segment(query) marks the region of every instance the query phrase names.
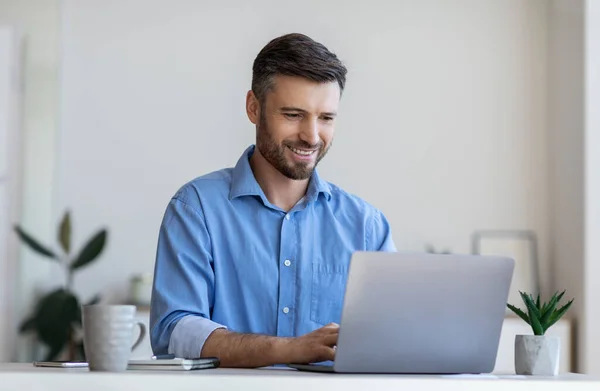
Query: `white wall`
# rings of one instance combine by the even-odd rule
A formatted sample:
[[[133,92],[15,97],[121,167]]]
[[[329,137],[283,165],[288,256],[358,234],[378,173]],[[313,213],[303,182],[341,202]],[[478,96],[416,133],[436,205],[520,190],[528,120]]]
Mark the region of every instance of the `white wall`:
[[[22,38],[24,94],[22,104],[21,133],[20,137],[22,144],[21,158],[22,174],[21,180],[22,204],[21,222],[33,234],[41,240],[49,243],[55,240],[54,194],[54,165],[58,107],[58,0],[0,0],[0,25],[13,26]],[[34,295],[45,288],[51,282],[48,277],[54,272],[54,265],[26,249],[22,249],[19,259],[19,275],[14,285],[17,289],[14,293],[17,299],[16,316],[19,321],[27,316],[34,302]],[[26,349],[20,349],[17,359],[24,360],[28,357]],[[15,279],[10,275],[1,275],[0,284],[5,284],[7,279]]]
[[[547,2],[540,0],[505,0],[331,2],[307,1],[301,7],[280,1],[193,2],[189,1],[62,1],[61,120],[58,159],[58,210],[71,207],[79,245],[99,226],[110,227],[109,247],[100,260],[76,277],[76,289],[88,296],[101,290],[109,301],[123,300],[130,274],[152,270],[159,224],[168,199],[184,182],[212,170],[234,165],[242,150],[253,141],[253,129],[244,114],[244,96],[250,85],[252,60],[270,38],[292,31],[303,32],[328,45],[349,67],[347,90],[343,98],[335,145],[320,167],[322,175],[382,209],[391,221],[398,249],[421,250],[426,242],[458,252],[469,252],[469,238],[474,229],[534,228],[540,236],[543,287],[548,288],[547,154],[546,65]]]
[[[0,25],[0,276],[5,277],[0,286],[0,361],[10,361],[15,354],[14,331],[17,323],[15,306],[16,300],[14,279],[17,275],[18,265],[17,254],[18,244],[16,239],[10,232],[11,226],[20,216],[20,136],[19,132],[20,126],[21,92],[20,67],[21,63],[19,37],[12,28]]]
[[[596,0],[586,0],[585,5],[585,116],[585,205],[586,211],[585,228],[586,232],[585,239],[585,295],[586,299],[585,312],[586,371],[590,373],[600,374],[600,333],[598,325],[600,324],[600,308],[597,301],[600,295],[600,241],[600,110],[600,2]]]
[[[549,9],[549,82],[550,88],[549,101],[549,152],[552,156],[549,183],[551,229],[550,242],[550,254],[553,261],[554,277],[553,285],[558,289],[566,289],[576,301],[571,312],[576,318],[577,371],[600,375],[600,332],[597,326],[600,321],[600,310],[595,299],[600,297],[600,243],[600,171],[600,118],[598,112],[600,105],[600,79],[598,73],[600,66],[600,3],[596,0],[553,0]]]
[[[569,297],[575,297],[576,301],[570,311],[580,322],[575,323],[578,334],[578,353],[576,360],[579,368],[585,361],[586,342],[583,334],[586,299],[584,292],[584,159],[583,151],[584,145],[584,79],[583,75],[584,35],[584,0],[555,0],[550,3],[549,58],[549,152],[552,157],[549,169],[550,174],[549,191],[551,231],[550,242],[550,252],[553,262],[553,285],[558,289],[566,289]]]

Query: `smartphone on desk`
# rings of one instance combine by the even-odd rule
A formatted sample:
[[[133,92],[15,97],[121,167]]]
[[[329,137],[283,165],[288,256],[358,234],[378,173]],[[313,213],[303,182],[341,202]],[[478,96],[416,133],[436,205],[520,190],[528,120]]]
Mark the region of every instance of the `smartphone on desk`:
[[[88,362],[72,361],[33,361],[33,365],[37,367],[44,367],[65,368],[88,368]]]

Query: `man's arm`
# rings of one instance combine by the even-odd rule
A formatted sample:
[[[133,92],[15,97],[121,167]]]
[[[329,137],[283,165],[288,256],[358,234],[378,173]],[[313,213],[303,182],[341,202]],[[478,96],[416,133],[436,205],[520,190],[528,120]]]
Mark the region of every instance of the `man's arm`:
[[[184,189],[170,202],[160,229],[155,269],[151,308],[150,331],[152,347],[155,354],[172,353],[179,357],[190,358],[201,356],[219,357],[223,367],[255,367],[289,363],[305,363],[332,360],[338,331],[336,326],[325,327],[297,338],[282,338],[258,335],[232,333],[210,319],[210,311],[214,298],[214,274],[212,266],[211,243],[202,211],[189,204]]]
[[[217,328],[222,326],[209,319],[214,298],[214,274],[212,264],[212,252],[210,236],[206,227],[204,216],[201,209],[193,203],[193,194],[188,194],[189,188],[183,188],[170,202],[166,210],[160,229],[158,241],[151,306],[150,333],[153,350],[155,354],[173,353],[180,357],[198,357],[206,338]]]
[[[337,342],[339,328],[338,324],[331,324],[305,335],[294,338],[287,338],[248,334],[241,334],[222,329],[215,330],[208,338],[203,347],[201,357],[219,357],[223,367],[257,367],[295,363],[300,364],[334,360],[335,352],[333,347]]]
[[[371,225],[367,239],[367,250],[372,251],[378,251],[395,252],[397,251],[392,236],[390,224],[381,211],[376,210],[371,219]]]

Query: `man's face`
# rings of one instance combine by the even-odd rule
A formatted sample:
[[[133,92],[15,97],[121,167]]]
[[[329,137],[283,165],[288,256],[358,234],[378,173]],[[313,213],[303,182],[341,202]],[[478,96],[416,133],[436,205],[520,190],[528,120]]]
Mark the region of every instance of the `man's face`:
[[[333,140],[335,120],[340,100],[340,90],[337,82],[323,83],[316,83],[300,77],[276,76],[273,90],[267,93],[264,103],[260,107],[260,111],[257,127],[257,148],[266,160],[286,177],[296,180],[308,179],[321,159],[325,156]]]

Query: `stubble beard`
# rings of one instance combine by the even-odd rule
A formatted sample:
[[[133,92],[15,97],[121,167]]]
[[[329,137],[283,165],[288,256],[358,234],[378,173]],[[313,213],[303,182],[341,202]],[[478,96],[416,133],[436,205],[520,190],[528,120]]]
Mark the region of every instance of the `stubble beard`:
[[[263,111],[261,111],[259,123],[257,131],[257,147],[262,156],[275,168],[285,176],[290,179],[297,180],[304,180],[311,177],[317,165],[327,153],[332,143],[325,149],[322,141],[315,145],[311,145],[304,141],[300,140],[293,142],[284,140],[280,145],[275,141],[269,127]],[[307,162],[297,162],[291,163],[286,159],[285,152],[290,147],[301,149],[317,149],[317,157],[314,164]]]

